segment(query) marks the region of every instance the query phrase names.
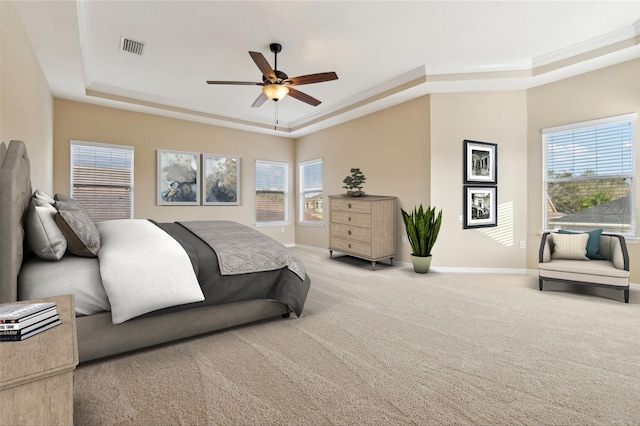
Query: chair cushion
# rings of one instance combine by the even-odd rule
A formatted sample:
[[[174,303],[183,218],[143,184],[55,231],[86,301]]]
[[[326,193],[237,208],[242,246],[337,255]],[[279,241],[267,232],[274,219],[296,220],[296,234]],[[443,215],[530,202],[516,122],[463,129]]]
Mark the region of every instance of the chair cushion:
[[[545,263],[539,263],[539,277],[542,278],[593,283],[605,285],[624,286],[629,286],[630,271],[615,268],[611,261],[603,260],[594,260],[587,262],[577,262],[573,260],[553,259],[549,262]]]
[[[554,244],[551,258],[554,259],[590,260],[586,255],[587,251],[586,247],[590,235],[584,233],[576,234],[565,234],[553,233],[553,242]]]

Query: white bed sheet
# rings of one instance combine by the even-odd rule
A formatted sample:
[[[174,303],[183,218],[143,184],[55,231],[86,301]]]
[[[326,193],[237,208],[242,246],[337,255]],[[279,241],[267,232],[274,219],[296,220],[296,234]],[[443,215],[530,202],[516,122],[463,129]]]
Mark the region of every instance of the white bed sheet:
[[[102,284],[100,276],[100,268],[98,259],[75,256],[67,253],[60,261],[49,261],[40,259],[34,256],[27,257],[23,263],[18,280],[18,295],[20,300],[34,299],[67,294],[73,294],[75,299],[75,310],[77,315],[88,315],[111,310],[109,300]]]

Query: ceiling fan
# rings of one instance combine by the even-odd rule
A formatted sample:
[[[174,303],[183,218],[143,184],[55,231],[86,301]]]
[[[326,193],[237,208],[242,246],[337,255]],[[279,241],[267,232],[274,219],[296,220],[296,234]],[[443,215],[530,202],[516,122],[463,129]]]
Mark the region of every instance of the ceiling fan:
[[[277,54],[282,51],[282,46],[277,43],[272,43],[269,48],[274,54],[274,66],[273,70],[261,52],[248,52],[259,69],[262,73],[262,82],[217,81],[207,81],[208,84],[241,85],[254,85],[263,86],[262,92],[253,103],[252,108],[260,107],[268,98],[277,102],[287,95],[313,106],[319,105],[321,101],[295,89],[291,86],[296,86],[334,80],[338,79],[336,72],[329,72],[312,74],[289,78],[287,74],[277,69]]]

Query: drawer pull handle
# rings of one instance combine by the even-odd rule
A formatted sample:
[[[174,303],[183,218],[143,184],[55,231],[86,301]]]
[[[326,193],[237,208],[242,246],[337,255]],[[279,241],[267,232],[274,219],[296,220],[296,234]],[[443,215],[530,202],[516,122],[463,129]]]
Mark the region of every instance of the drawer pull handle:
[[[348,232],[348,235],[351,235],[352,233],[352,232],[350,229]]]
[[[351,217],[350,218],[349,216],[348,221],[351,221]]]
[[[349,242],[348,247],[349,248],[351,248],[351,244]]]
[[[348,208],[352,208],[352,206],[350,202],[348,205]]]

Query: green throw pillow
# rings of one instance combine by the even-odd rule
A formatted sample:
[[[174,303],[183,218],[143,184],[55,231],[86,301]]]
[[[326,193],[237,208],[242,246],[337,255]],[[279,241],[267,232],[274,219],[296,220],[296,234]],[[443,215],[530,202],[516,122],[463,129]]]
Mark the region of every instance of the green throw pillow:
[[[588,258],[594,260],[603,260],[606,258],[598,253],[600,244],[600,237],[604,229],[596,229],[596,230],[585,232],[584,233],[588,234],[589,236],[586,249]],[[565,234],[578,234],[583,232],[559,230],[558,233]]]

